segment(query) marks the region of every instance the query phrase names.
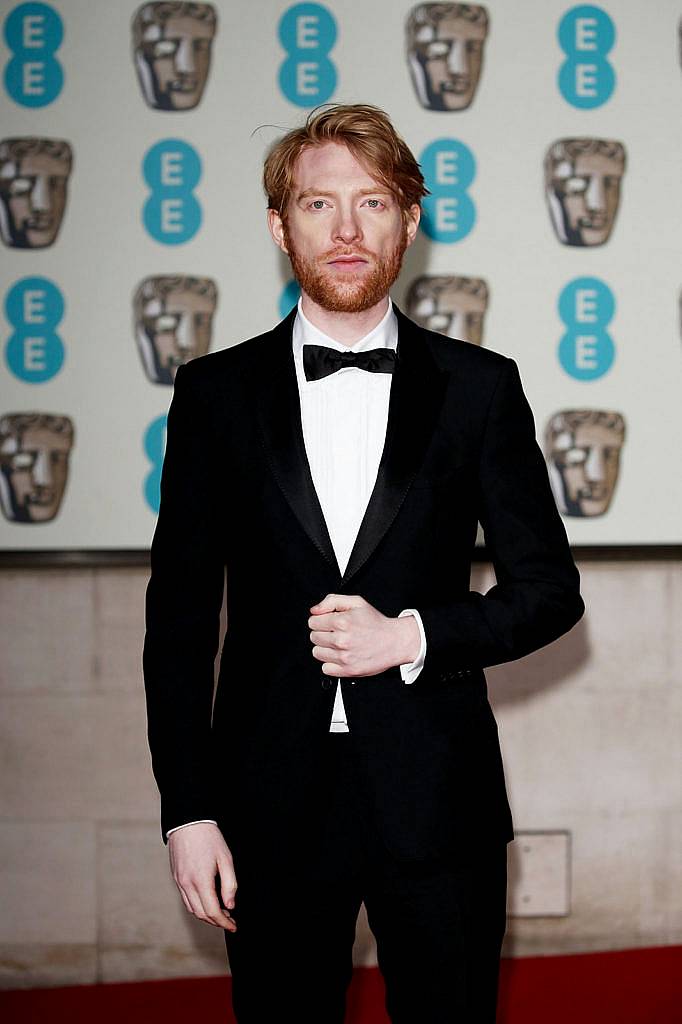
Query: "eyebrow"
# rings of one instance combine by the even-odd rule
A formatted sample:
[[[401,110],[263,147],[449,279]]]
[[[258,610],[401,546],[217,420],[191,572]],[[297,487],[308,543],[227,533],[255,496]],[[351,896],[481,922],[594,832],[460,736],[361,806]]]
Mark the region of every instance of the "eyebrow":
[[[297,201],[311,196],[332,197],[337,193],[331,191],[319,190],[313,188],[309,188],[300,192],[296,197]],[[375,188],[367,188],[359,190],[357,194],[361,195],[378,194],[391,195],[392,193],[384,186],[379,185]]]

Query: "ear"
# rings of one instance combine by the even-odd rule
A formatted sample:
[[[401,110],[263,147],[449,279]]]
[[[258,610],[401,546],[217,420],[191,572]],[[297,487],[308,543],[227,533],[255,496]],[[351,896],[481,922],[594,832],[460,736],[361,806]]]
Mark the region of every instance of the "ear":
[[[404,211],[408,246],[412,244],[416,236],[420,220],[421,212],[419,204],[414,203],[408,210]]]
[[[267,215],[267,222],[270,233],[275,243],[284,253],[288,255],[288,251],[284,239],[284,230],[281,216],[279,212],[271,208],[268,208]]]

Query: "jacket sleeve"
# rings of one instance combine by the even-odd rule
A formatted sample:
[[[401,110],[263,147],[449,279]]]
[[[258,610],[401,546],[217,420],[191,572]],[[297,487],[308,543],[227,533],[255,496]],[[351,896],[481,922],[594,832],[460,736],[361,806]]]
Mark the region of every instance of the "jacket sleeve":
[[[481,446],[478,479],[479,517],[497,581],[484,595],[471,590],[467,598],[447,605],[420,608],[427,641],[425,668],[481,668],[516,659],[542,647],[568,631],[581,617],[585,608],[579,590],[579,575],[571,555],[567,536],[551,490],[545,460],[536,441],[533,415],[523,391],[516,362],[506,359],[490,403]]]
[[[151,573],[146,592],[146,628],[143,656],[148,738],[154,775],[161,795],[161,832],[165,844],[169,828],[198,819],[217,819],[210,759],[210,739],[214,678],[214,662],[219,640],[219,626],[224,584],[224,562],[219,531],[219,516],[224,507],[219,490],[223,485],[210,454],[216,443],[207,405],[185,366],[177,370],[174,392],[167,419],[166,448],[161,478],[159,513],[151,547]]]

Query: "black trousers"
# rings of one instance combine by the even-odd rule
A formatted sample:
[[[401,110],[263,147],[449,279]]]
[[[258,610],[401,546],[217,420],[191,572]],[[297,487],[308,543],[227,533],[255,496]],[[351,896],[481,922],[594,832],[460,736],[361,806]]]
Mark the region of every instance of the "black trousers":
[[[306,863],[288,861],[286,839],[255,865],[235,863],[238,887],[234,915],[238,931],[224,932],[233,982],[233,1008],[239,1024],[272,1024],[289,1017],[301,1024],[343,1024],[346,992],[352,973],[351,955],[359,907],[364,901],[377,948],[379,966],[385,981],[387,1011],[394,1024],[495,1024],[500,950],[506,922],[506,842],[480,845],[475,835],[460,851],[438,859],[406,863],[395,860],[383,844],[374,824],[369,788],[355,753],[352,734],[329,734],[319,790],[328,796],[318,827],[312,831]]]

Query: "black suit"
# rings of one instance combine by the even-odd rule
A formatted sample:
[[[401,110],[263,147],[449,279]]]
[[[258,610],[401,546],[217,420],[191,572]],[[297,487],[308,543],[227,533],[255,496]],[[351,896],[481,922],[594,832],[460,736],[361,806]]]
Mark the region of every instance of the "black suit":
[[[216,818],[239,866],[263,862],[280,846],[303,858],[326,798],[320,778],[336,686],[312,656],[308,622],[310,607],[330,592],[360,595],[389,617],[410,606],[420,610],[427,640],[425,666],[412,686],[403,683],[397,666],[372,677],[341,680],[344,705],[380,839],[397,863],[416,864],[449,855],[468,839],[504,843],[513,837],[495,722],[487,699],[484,667],[521,657],[564,634],[583,614],[578,579],[515,363],[499,354],[420,329],[398,310],[398,362],[392,379],[386,440],[375,486],[344,575],[339,570],[309,470],[304,445],[291,342],[294,311],[271,332],[180,367],[169,413],[159,519],[153,541],[144,658],[150,748],[161,799],[162,831],[201,818]],[[470,567],[479,519],[498,582],[486,595],[470,592]],[[214,662],[226,565],[228,625],[211,724]]]

